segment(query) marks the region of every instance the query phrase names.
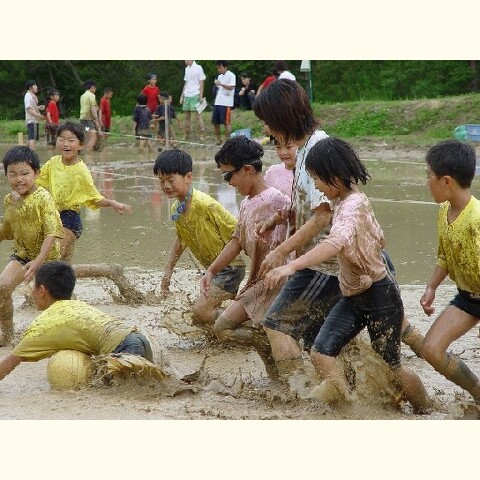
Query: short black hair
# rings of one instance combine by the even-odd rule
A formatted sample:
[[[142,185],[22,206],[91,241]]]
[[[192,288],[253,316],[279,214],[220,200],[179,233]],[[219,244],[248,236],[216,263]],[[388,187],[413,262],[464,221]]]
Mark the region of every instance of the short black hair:
[[[153,172],[155,176],[162,174],[168,175],[177,174],[184,176],[193,171],[193,164],[192,157],[185,151],[178,149],[174,149],[170,150],[166,150],[159,154],[156,160],[153,168]]]
[[[221,66],[226,67],[228,67],[228,62],[225,60],[217,60],[215,64],[217,67],[221,65]]]
[[[360,183],[365,184],[370,179],[370,175],[354,150],[353,147],[343,140],[333,137],[327,137],[317,142],[310,150],[306,158],[305,167],[308,172],[313,172],[323,181],[327,184],[332,186],[337,185],[337,180],[341,182],[347,189],[352,190],[351,185]]]
[[[84,87],[86,90],[91,88],[92,86],[96,86],[96,82],[93,80],[87,80],[86,82],[85,80]]]
[[[147,103],[147,96],[145,94],[141,93],[137,96],[137,103],[140,105],[146,105]]]
[[[29,164],[34,171],[37,172],[40,170],[40,160],[38,154],[28,146],[14,146],[9,149],[5,154],[3,158],[3,162],[5,174],[7,174],[7,170],[8,166],[18,163],[25,163]]]
[[[263,148],[259,143],[252,140],[243,135],[239,135],[227,140],[222,146],[220,150],[214,156],[218,168],[221,164],[226,165],[231,165],[238,168],[244,165],[253,165],[258,173],[262,171],[262,158],[264,154]]]
[[[61,261],[51,261],[43,264],[35,273],[35,285],[38,286],[43,285],[53,298],[57,300],[66,300],[71,299],[76,281],[74,270],[69,264]]]
[[[475,176],[476,168],[476,156],[474,148],[468,144],[454,139],[443,141],[431,147],[426,154],[426,161],[432,171],[437,177],[450,176],[458,183],[461,188],[469,188]]]
[[[80,143],[84,143],[85,137],[85,135],[83,127],[79,124],[72,122],[64,122],[57,127],[56,133],[57,137],[64,131],[69,131],[76,136]]]

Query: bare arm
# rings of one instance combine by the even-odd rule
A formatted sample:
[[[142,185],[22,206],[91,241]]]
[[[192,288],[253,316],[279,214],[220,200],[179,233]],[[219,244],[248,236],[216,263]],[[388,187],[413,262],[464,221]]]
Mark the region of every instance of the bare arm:
[[[433,314],[435,311],[434,307],[432,307],[433,302],[435,298],[435,292],[438,287],[446,277],[448,275],[448,271],[444,268],[438,265],[437,265],[431,278],[429,283],[428,283],[422,296],[420,302],[425,314],[429,316]]]
[[[161,289],[162,293],[168,293],[170,284],[171,277],[173,273],[173,270],[178,260],[182,254],[184,250],[182,246],[179,238],[177,237],[171,251],[167,264],[165,268],[164,275],[161,282]]]
[[[23,358],[10,354],[8,354],[0,363],[0,381],[4,378],[16,368],[23,360]]]
[[[293,235],[283,242],[267,255],[260,267],[259,276],[263,276],[270,270],[283,264],[287,256],[292,252],[298,250],[303,246],[307,244],[328,225],[331,219],[331,211],[328,203],[323,203],[314,210],[314,215],[303,225]]]
[[[211,281],[216,274],[231,263],[240,253],[242,250],[238,238],[232,238],[219,255],[209,267],[206,271],[204,275],[201,280],[200,287],[203,294],[207,297]]]
[[[112,199],[103,198],[103,199],[95,203],[99,207],[112,207],[116,212],[120,214],[131,213],[132,209],[131,205],[125,204]]]
[[[33,260],[27,263],[25,267],[26,269],[24,280],[28,283],[30,281],[34,278],[35,273],[46,260],[57,237],[53,236],[46,236],[42,244],[39,255]]]

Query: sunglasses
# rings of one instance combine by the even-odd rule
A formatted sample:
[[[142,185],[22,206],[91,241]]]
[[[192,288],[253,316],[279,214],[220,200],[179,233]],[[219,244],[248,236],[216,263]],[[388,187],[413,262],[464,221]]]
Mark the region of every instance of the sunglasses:
[[[224,181],[226,181],[228,183],[230,182],[234,174],[240,170],[243,166],[243,165],[239,167],[238,167],[231,171],[225,172],[222,174]]]

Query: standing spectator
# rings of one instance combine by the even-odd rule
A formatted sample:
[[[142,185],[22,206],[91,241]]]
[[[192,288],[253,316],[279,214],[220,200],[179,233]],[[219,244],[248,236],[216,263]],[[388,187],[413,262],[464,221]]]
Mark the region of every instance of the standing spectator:
[[[146,76],[148,83],[141,92],[142,94],[146,95],[147,99],[147,105],[152,115],[160,102],[160,88],[156,85],[157,81],[157,76],[155,73],[151,73]]]
[[[282,60],[278,60],[275,64],[275,69],[277,72],[279,80],[280,79],[287,79],[295,81],[296,79],[295,75],[294,75],[288,70],[288,66],[286,62]]]
[[[240,107],[246,110],[252,110],[255,99],[257,88],[256,84],[252,81],[249,73],[243,72],[240,77],[242,83],[242,87],[239,92],[240,102]]]
[[[49,92],[49,98],[46,105],[45,109],[46,113],[46,120],[45,129],[47,141],[47,146],[55,147],[56,141],[56,130],[59,124],[60,116],[58,106],[57,104],[60,98],[60,94],[58,90],[52,88]]]
[[[134,109],[133,118],[135,133],[139,142],[139,152],[143,152],[143,148],[146,144],[149,152],[152,149],[151,138],[152,137],[150,125],[152,121],[152,114],[147,104],[147,95],[140,93],[137,98],[137,104]]]
[[[163,91],[160,96],[161,98],[161,104],[156,109],[152,117],[155,126],[158,122],[158,130],[157,139],[160,144],[165,144],[166,138],[166,130],[167,124],[166,117],[168,117],[168,134],[171,146],[175,148],[177,146],[174,140],[176,139],[175,131],[173,127],[173,120],[176,120],[180,132],[182,128],[180,121],[177,116],[175,109],[171,104],[172,100],[172,96],[167,92]]]
[[[86,136],[85,151],[90,153],[93,149],[97,139],[97,132],[101,134],[101,127],[95,95],[96,89],[96,82],[92,80],[87,80],[84,85],[85,87],[85,91],[80,98],[80,123],[85,130]]]
[[[36,94],[39,89],[35,80],[28,80],[25,85],[26,92],[24,97],[25,115],[25,119],[27,126],[27,145],[33,150],[35,150],[36,142],[39,138],[39,132],[38,128],[39,120],[45,120],[45,116],[40,111],[38,104],[38,98]]]
[[[201,113],[196,110],[196,104],[201,103],[204,99],[204,82],[206,78],[202,67],[193,60],[185,60],[184,86],[180,98],[180,102],[183,106],[182,110],[185,112],[185,123],[184,127],[185,133],[185,140],[189,140],[189,136],[191,127],[191,113],[195,112],[196,119],[199,127],[200,135],[199,140],[204,141],[205,126]]]
[[[216,138],[216,145],[222,145],[221,134],[221,124],[225,125],[225,138],[228,139],[231,132],[231,113],[234,106],[234,97],[236,81],[236,75],[228,69],[228,62],[224,60],[220,60],[216,62],[217,71],[220,73],[214,83],[217,88],[217,92],[215,97],[214,108],[212,116],[212,122],[214,126]]]
[[[110,100],[113,95],[113,90],[111,87],[107,87],[104,89],[104,93],[100,101],[99,117],[102,133],[99,139],[100,146],[97,142],[99,152],[104,149],[103,148],[108,137],[108,133],[110,132],[111,122],[111,109]]]

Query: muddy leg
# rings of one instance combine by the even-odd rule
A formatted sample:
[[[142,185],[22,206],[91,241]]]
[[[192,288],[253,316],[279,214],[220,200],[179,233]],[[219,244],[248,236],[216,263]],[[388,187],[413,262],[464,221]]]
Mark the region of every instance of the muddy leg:
[[[121,265],[92,265],[88,264],[86,265],[74,265],[73,267],[77,278],[97,278],[102,277],[110,279],[118,288],[121,295],[129,301],[141,301],[144,297],[144,295],[132,286],[125,276]]]
[[[418,329],[408,322],[408,321],[404,316],[402,326],[401,340],[404,344],[408,345],[418,358],[423,358],[421,354],[421,346],[425,337],[420,333]]]

